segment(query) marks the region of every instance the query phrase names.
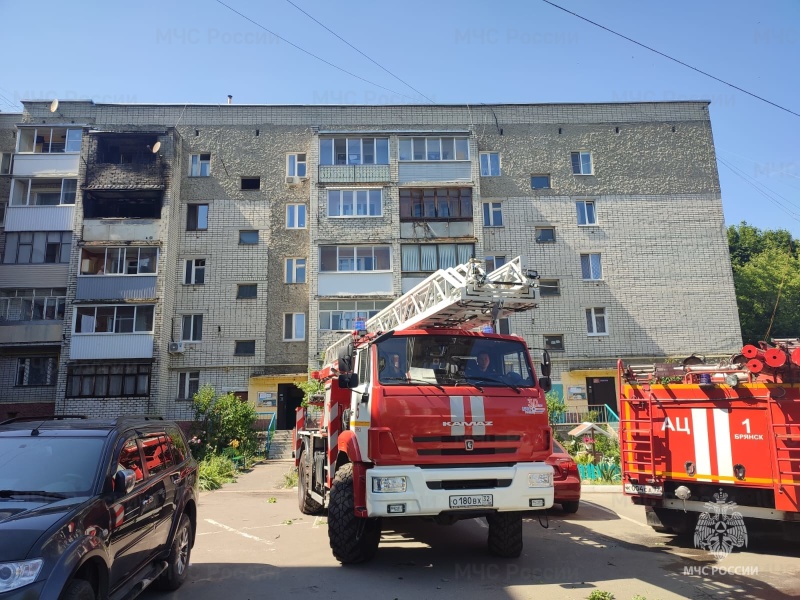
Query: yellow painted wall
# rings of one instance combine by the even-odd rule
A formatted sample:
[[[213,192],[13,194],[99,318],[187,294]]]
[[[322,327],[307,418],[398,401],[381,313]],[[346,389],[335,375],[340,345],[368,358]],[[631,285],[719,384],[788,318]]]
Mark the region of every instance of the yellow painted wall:
[[[588,408],[588,393],[586,383],[586,377],[616,377],[617,373],[616,369],[596,369],[592,370],[580,370],[566,371],[561,373],[561,382],[563,386],[564,399],[568,410],[574,410],[580,412],[585,412]],[[616,410],[613,405],[612,409]]]
[[[259,419],[268,419],[277,412],[278,384],[301,383],[307,380],[307,374],[297,374],[299,375],[259,376],[250,378],[248,390],[248,400],[254,406]],[[266,402],[263,397],[265,393],[267,395]],[[262,392],[261,401],[259,399]]]

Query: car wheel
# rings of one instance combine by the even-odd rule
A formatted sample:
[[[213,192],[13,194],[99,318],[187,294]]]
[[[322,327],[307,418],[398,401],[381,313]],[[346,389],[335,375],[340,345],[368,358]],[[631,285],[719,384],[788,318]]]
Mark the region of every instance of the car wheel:
[[[183,514],[174,538],[168,559],[167,558],[168,566],[158,580],[158,588],[166,590],[176,590],[183,584],[187,577],[191,551],[192,529],[191,523],[187,515]]]
[[[339,468],[336,473],[330,494],[330,500],[328,512],[328,523],[329,543],[335,558],[343,564],[351,564],[365,562],[373,558],[377,551],[379,544],[381,532],[381,519],[357,517],[354,512],[354,481],[352,464],[348,463]]]
[[[566,502],[560,502],[563,512],[570,514],[573,514],[577,512],[579,508],[579,501],[570,501]]]
[[[66,588],[62,596],[62,600],[95,600],[96,597],[94,589],[88,581],[80,579],[73,579]]]
[[[309,494],[310,484],[311,459],[308,451],[303,451],[300,456],[298,467],[298,502],[300,511],[304,514],[309,515],[317,515],[323,512],[324,508],[322,504],[313,499]]]
[[[493,555],[505,558],[515,558],[520,556],[523,546],[522,512],[499,512],[486,516],[489,527],[488,540],[488,550]]]

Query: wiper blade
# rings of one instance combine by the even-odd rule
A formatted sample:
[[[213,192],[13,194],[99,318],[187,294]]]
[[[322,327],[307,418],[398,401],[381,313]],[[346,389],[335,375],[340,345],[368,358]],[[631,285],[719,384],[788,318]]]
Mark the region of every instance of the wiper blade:
[[[516,393],[520,394],[520,388],[512,383],[498,379],[493,378],[489,378],[481,376],[471,375],[467,375],[466,378],[468,380],[473,380],[473,379],[488,383],[497,384],[508,387],[512,388]],[[483,390],[476,385],[479,389]]]
[[[436,382],[428,380],[420,379],[415,379],[407,377],[384,377],[379,380],[383,383],[388,382],[395,382],[393,381],[401,382],[412,385],[430,385],[435,387],[444,392],[445,388],[441,385]]]
[[[70,497],[62,493],[38,490],[0,490],[0,498],[9,498],[23,496],[37,496],[61,499],[65,499]]]

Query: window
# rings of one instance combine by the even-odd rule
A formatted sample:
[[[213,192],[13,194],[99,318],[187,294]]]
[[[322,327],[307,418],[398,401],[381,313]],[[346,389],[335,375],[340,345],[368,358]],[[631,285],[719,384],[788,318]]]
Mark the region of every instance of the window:
[[[7,207],[7,203],[0,202],[0,227],[4,227],[5,225],[5,219]]]
[[[320,272],[343,272],[366,271],[388,271],[392,270],[391,261],[391,248],[387,246],[320,246]]]
[[[590,254],[581,254],[581,262],[582,278],[585,280],[601,280],[603,275],[602,272],[601,255],[598,253],[594,253]]]
[[[401,246],[402,256],[402,272],[433,272],[439,269],[452,267],[466,262],[474,256],[474,244],[405,244]]]
[[[150,394],[151,364],[102,364],[98,365],[72,366],[68,368],[66,397],[113,397],[146,396]]]
[[[192,315],[183,315],[182,320],[182,329],[181,340],[184,341],[197,342],[202,341],[203,325],[203,315],[199,314],[194,314]]]
[[[12,169],[11,170],[12,158],[12,153],[0,153],[0,175],[7,175],[11,173]]]
[[[553,352],[564,352],[564,346],[563,335],[560,334],[556,335],[544,335],[544,346],[546,350]]]
[[[587,200],[576,201],[577,221],[578,225],[595,225],[597,224],[595,208],[595,202]]]
[[[531,185],[532,189],[550,189],[551,185],[550,174],[544,175],[535,175],[531,176]]]
[[[17,152],[22,153],[75,153],[80,152],[82,133],[80,129],[74,129],[43,127],[32,128],[27,126],[19,129]]]
[[[185,261],[184,285],[203,285],[205,279],[206,259],[190,259]]]
[[[303,178],[306,177],[307,170],[306,155],[305,153],[290,153],[287,157],[287,176],[294,177],[299,177]]]
[[[498,268],[502,267],[506,262],[506,256],[485,256],[486,271],[487,273],[491,272]]]
[[[372,164],[389,165],[389,149],[388,138],[343,138],[328,138],[320,139],[320,156],[319,165],[325,165]]]
[[[210,152],[205,154],[192,154],[191,159],[189,177],[206,177],[210,176],[210,166],[211,156]]]
[[[355,329],[356,321],[365,321],[374,316],[382,309],[389,305],[392,301],[319,301],[319,330],[326,330],[350,331]]]
[[[234,354],[237,356],[255,356],[255,340],[239,340],[235,341],[235,345]]]
[[[241,190],[260,190],[260,177],[241,177]]]
[[[0,290],[0,323],[15,321],[36,321],[63,320],[65,312],[66,298],[66,288],[35,288],[33,289],[8,289]]]
[[[57,377],[57,361],[56,357],[30,357],[26,358],[19,358],[15,386],[55,386]]]
[[[257,284],[239,284],[237,287],[237,299],[250,299],[257,298]]]
[[[305,313],[284,313],[284,328],[283,341],[300,341],[305,340]]]
[[[582,151],[580,152],[575,152],[571,153],[572,173],[578,175],[589,175],[593,174],[592,165],[591,153]]]
[[[585,308],[587,327],[587,331],[588,335],[608,335],[605,308]]]
[[[2,261],[6,264],[32,264],[55,263],[68,263],[72,232],[66,232],[50,231],[48,232],[10,232],[6,234],[5,249]]]
[[[382,189],[360,189],[358,190],[328,190],[328,217],[369,217],[382,216]]]
[[[239,235],[239,245],[257,245],[259,241],[259,230],[240,230]]]
[[[435,220],[471,220],[473,215],[472,208],[472,188],[403,188],[399,190],[401,221]]]
[[[539,282],[539,289],[541,297],[555,297],[560,296],[560,281],[556,279],[552,280],[542,279]]]
[[[500,154],[496,152],[481,152],[479,156],[480,158],[480,173],[482,177],[493,176],[501,176],[500,163]]]
[[[178,390],[178,399],[185,400],[191,400],[199,390],[200,371],[197,371],[179,373]]]
[[[285,283],[306,283],[306,258],[287,258],[285,264]]]
[[[399,143],[399,161],[438,161],[442,160],[449,161],[465,161],[470,159],[468,137],[417,137],[413,138],[400,138]]]
[[[555,243],[555,228],[551,227],[535,227],[535,243]]]
[[[41,179],[12,179],[12,186],[9,203],[13,206],[44,206],[75,205],[77,186],[77,179]]]
[[[189,204],[187,208],[187,231],[204,231],[208,229],[208,218],[209,204]]]
[[[158,248],[154,247],[101,247],[87,246],[81,249],[80,275],[152,275],[157,272]]]
[[[288,204],[286,211],[286,229],[306,229],[306,208],[305,204]]]
[[[483,202],[483,210],[484,226],[489,227],[503,227],[502,202]]]
[[[81,305],[75,308],[75,318],[73,324],[73,333],[78,334],[96,334],[153,333],[154,305],[110,305],[88,306]]]

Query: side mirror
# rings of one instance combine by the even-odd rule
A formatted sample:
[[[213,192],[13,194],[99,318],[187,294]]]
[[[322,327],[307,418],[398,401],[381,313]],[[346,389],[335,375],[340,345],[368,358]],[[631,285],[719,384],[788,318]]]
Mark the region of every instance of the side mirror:
[[[550,376],[544,376],[539,378],[538,382],[541,389],[545,392],[551,391],[552,387],[552,382]]]
[[[134,488],[136,481],[135,471],[129,469],[124,469],[115,473],[114,478],[114,490],[117,495],[124,495],[130,492]]]
[[[341,389],[351,389],[357,387],[359,384],[358,373],[347,373],[339,375],[338,380],[338,384]]]
[[[540,370],[543,377],[549,377],[551,374],[551,362],[549,353],[547,350],[543,350],[542,354],[542,358]]]
[[[342,372],[352,371],[352,366],[354,351],[354,346],[351,341],[346,348],[341,349],[337,358],[337,369]]]
[[[345,357],[341,357],[337,359],[337,370],[341,372],[347,372],[351,371],[351,360],[349,356]]]

